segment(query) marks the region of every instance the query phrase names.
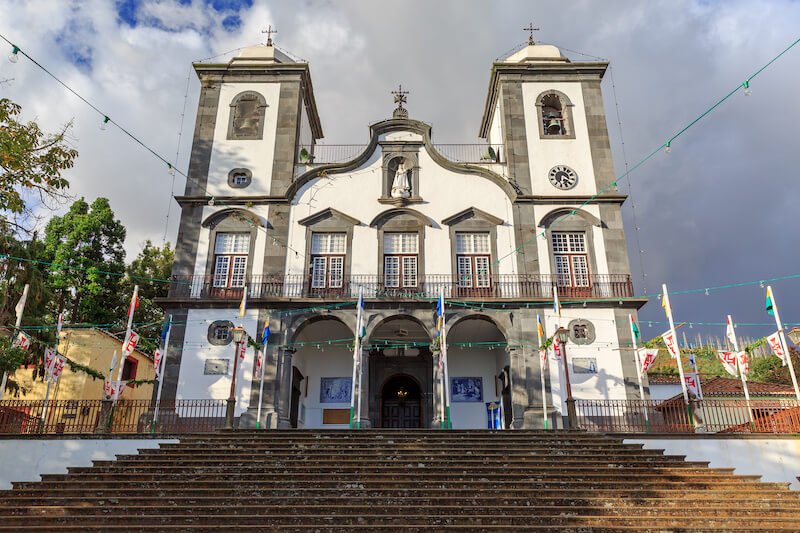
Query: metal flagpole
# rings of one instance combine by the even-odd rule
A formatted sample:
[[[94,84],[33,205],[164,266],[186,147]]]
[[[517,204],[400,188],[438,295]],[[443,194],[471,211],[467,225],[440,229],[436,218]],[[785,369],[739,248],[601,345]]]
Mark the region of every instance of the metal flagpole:
[[[154,415],[151,429],[151,433],[155,432],[156,425],[159,412],[161,398],[164,379],[164,370],[165,368],[172,323],[172,315],[169,315],[166,336],[164,340],[163,350],[157,371],[159,377],[159,381],[154,411]]]
[[[58,352],[56,348],[51,357],[50,363],[45,365],[45,378],[47,382],[44,402],[40,424],[40,431],[42,431],[46,423],[51,386],[52,367]]]
[[[638,348],[634,326],[634,320],[632,314],[629,314],[629,321],[632,337],[632,341],[636,365],[637,365],[637,373],[640,397],[644,404],[645,397],[643,388],[642,363]],[[649,415],[647,405],[644,405],[644,413],[646,426],[649,433]]]
[[[15,309],[16,313],[15,329],[15,333],[20,330],[24,309],[26,304],[30,286],[29,284],[25,284],[22,295]],[[0,385],[0,400],[3,400],[4,395],[7,384],[8,373],[4,371]]]
[[[135,309],[138,303],[138,285],[135,285],[133,295],[131,301],[129,313],[126,330],[125,341],[126,342],[131,334],[132,328],[133,316],[135,312]],[[124,353],[124,345],[122,357],[120,357],[117,381],[121,381],[124,367],[125,356]]]
[[[358,364],[360,353],[360,334],[362,314],[363,296],[363,288],[359,287],[359,297],[357,305],[357,315],[355,336],[354,341],[353,364],[353,369],[351,387],[350,416],[350,428],[354,428],[355,402],[356,395],[357,373]]]
[[[676,330],[673,318],[671,305],[669,299],[668,292],[666,284],[662,284],[662,306],[665,310],[669,323],[672,336],[675,343],[675,349],[677,353],[677,364],[681,383],[682,391],[687,408],[691,424],[694,426],[694,420],[689,399],[681,357],[680,350],[677,344]]]
[[[268,338],[270,333],[269,324],[269,317],[266,318],[262,337],[262,348],[260,370],[260,381],[257,411],[256,430],[261,428],[261,420],[262,402],[264,382],[264,374],[267,357],[267,350]]]
[[[360,429],[361,414],[362,406],[362,397],[361,393],[362,387],[362,367],[363,363],[362,359],[361,340],[361,335],[363,316],[363,288],[360,288],[359,293],[359,303],[360,301],[359,314],[357,325],[358,330],[356,333],[358,340],[358,371],[357,375],[358,385],[357,417],[356,422],[356,428]]]
[[[784,332],[784,328],[780,319],[778,306],[773,293],[771,286],[767,286],[767,291],[771,298],[773,307],[773,315],[775,319],[780,339],[789,369],[797,399],[800,401],[800,390],[791,358]]]
[[[446,325],[444,303],[444,291],[442,287],[440,294],[440,300],[442,303],[442,323],[441,330],[440,347],[443,358],[444,388],[445,416],[444,421],[446,429],[452,429],[450,409],[450,397],[449,376],[449,372],[447,354],[446,329]]]
[[[736,367],[738,369],[742,383],[745,397],[748,414],[751,422],[754,426],[754,419],[751,407],[750,399],[746,376],[744,371],[739,363],[739,359],[738,352],[739,352],[738,343],[731,315],[727,315],[727,332],[735,353]]]
[[[543,426],[546,431],[548,428],[547,405],[546,395],[545,372],[545,365],[547,364],[548,360],[547,350],[542,350],[543,327],[541,323],[541,315],[537,315],[537,332],[540,360],[540,376],[542,392],[543,412]]]

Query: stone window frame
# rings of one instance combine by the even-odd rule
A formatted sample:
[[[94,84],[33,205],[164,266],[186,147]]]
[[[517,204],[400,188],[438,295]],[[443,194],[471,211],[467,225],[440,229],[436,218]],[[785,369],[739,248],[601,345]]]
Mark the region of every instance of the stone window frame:
[[[214,346],[227,346],[232,342],[233,338],[232,334],[230,333],[235,326],[230,320],[215,320],[209,326],[207,332],[207,339],[209,343]],[[228,327],[229,333],[227,340],[216,339],[216,329],[222,327]]]
[[[231,100],[227,134],[227,140],[261,140],[263,136],[266,109],[268,105],[264,96],[257,92],[252,90],[247,90],[238,94]],[[236,134],[234,127],[234,119],[235,121],[239,102],[244,99],[254,99],[258,101],[259,122],[257,134],[251,135]]]
[[[231,188],[238,189],[242,189],[248,187],[252,182],[252,171],[246,168],[235,168],[229,171],[227,180],[228,184]],[[245,174],[247,178],[247,182],[244,184],[236,184],[234,181],[234,177],[238,174]]]
[[[378,269],[378,275],[382,280],[384,269],[384,233],[416,233],[418,237],[417,270],[417,290],[424,284],[426,271],[425,266],[425,226],[432,227],[433,223],[428,217],[415,210],[407,208],[395,208],[380,213],[371,221],[370,227],[377,229],[378,249],[377,261]],[[403,287],[392,290],[403,290]]]
[[[491,257],[490,262],[490,277],[499,274],[496,270],[496,262],[498,257],[497,246],[497,227],[505,222],[501,219],[474,207],[471,207],[440,221],[449,228],[451,268],[451,274],[454,284],[458,278],[457,254],[456,245],[456,233],[489,233]]]
[[[418,143],[407,143],[385,142],[381,145],[383,150],[382,157],[382,183],[381,196],[378,201],[385,204],[403,204],[421,203],[423,200],[420,194],[419,171],[419,149],[421,145]],[[394,179],[394,174],[390,169],[392,162],[401,157],[406,159],[411,173],[411,197],[404,199],[391,197],[391,186]]]
[[[583,210],[575,210],[568,208],[564,208],[551,211],[545,215],[539,225],[545,232],[551,276],[555,281],[556,275],[555,255],[552,244],[552,232],[566,232],[585,233],[586,254],[588,259],[590,286],[592,285],[592,277],[598,274],[598,266],[594,244],[594,227],[603,227],[602,223],[598,218]],[[574,215],[562,218],[566,214],[571,214],[575,211]],[[552,226],[557,221],[557,228]]]
[[[539,135],[539,139],[556,139],[560,140],[569,139],[575,139],[575,126],[572,109],[574,105],[565,93],[554,89],[550,89],[542,92],[537,96],[535,102]],[[547,135],[544,131],[542,103],[543,98],[550,95],[555,95],[559,100],[562,107],[562,119],[564,120],[567,133],[562,135]]]
[[[313,267],[312,260],[312,234],[317,233],[346,233],[346,241],[345,256],[343,268],[343,290],[347,287],[351,272],[353,239],[353,227],[362,225],[360,221],[332,208],[328,208],[322,211],[299,220],[298,224],[305,227],[306,231],[305,237],[306,241],[305,252],[306,260],[305,269],[303,275],[307,277],[309,284]]]
[[[224,209],[211,215],[202,223],[203,227],[209,229],[209,234],[205,278],[212,281],[214,275],[215,251],[216,238],[218,233],[249,233],[250,237],[246,273],[245,286],[252,277],[253,260],[255,256],[255,248],[259,226],[264,227],[259,217],[250,211],[239,209]]]
[[[567,327],[570,341],[577,345],[591,345],[596,339],[596,333],[594,325],[590,320],[578,318],[570,321]],[[580,338],[575,335],[575,326],[586,326],[586,338]]]

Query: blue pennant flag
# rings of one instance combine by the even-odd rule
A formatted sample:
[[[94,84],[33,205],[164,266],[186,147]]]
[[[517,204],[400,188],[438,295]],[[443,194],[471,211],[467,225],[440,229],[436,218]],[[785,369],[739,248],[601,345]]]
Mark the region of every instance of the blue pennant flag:
[[[443,293],[441,293],[437,305],[436,312],[438,317],[437,322],[437,330],[439,335],[441,335],[444,321],[444,314],[445,306],[444,302]]]
[[[268,338],[270,334],[270,330],[268,322],[266,320],[262,336],[262,339],[261,344],[266,346],[268,342]]]
[[[161,338],[162,344],[166,343],[166,339],[170,328],[171,326],[171,322],[169,318],[167,318],[164,323],[162,329],[160,336]]]

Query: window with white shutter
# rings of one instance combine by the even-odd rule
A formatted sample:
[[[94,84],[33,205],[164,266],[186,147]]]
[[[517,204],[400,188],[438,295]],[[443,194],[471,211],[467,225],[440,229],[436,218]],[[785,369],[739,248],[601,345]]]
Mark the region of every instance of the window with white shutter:
[[[590,275],[585,236],[584,232],[552,232],[551,239],[555,264],[556,282],[559,287],[590,287]]]
[[[250,233],[243,233],[221,232],[216,234],[214,250],[213,288],[239,288],[245,286],[250,240]]]
[[[459,232],[455,234],[456,244],[456,258],[457,284],[460,289],[491,289],[491,256],[490,237],[489,233],[477,232]]]
[[[384,287],[389,288],[412,288],[418,286],[418,233],[384,233]]]
[[[347,237],[346,233],[313,233],[311,245],[311,289],[341,289],[344,285],[344,260],[346,255]]]

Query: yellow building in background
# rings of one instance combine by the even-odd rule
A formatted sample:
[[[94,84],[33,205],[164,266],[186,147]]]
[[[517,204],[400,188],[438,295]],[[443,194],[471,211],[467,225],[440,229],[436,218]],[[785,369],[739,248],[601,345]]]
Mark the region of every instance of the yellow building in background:
[[[117,351],[117,358],[121,357],[123,339],[103,330],[79,328],[64,328],[61,333],[58,351],[70,360],[98,371],[107,376],[113,355]],[[103,380],[94,378],[83,372],[73,372],[66,363],[59,381],[51,389],[50,400],[103,400]],[[155,376],[153,356],[136,349],[124,362],[122,380],[153,380]],[[47,384],[40,379],[33,380],[33,368],[20,368],[15,372],[14,377],[18,384],[27,391],[17,399],[21,400],[44,400]],[[121,400],[151,400],[153,391],[153,384],[143,384],[136,387],[127,386],[121,396]],[[115,367],[111,377],[117,379],[119,367]]]

